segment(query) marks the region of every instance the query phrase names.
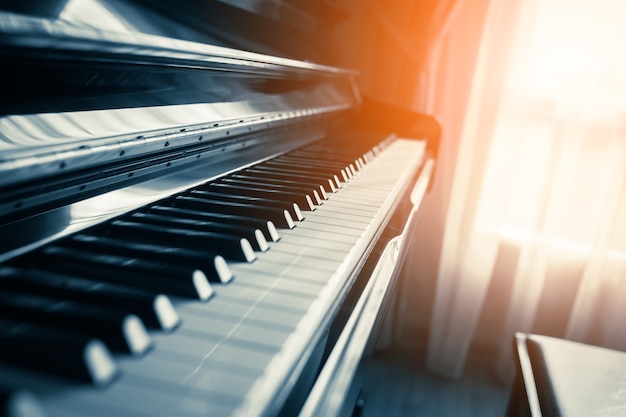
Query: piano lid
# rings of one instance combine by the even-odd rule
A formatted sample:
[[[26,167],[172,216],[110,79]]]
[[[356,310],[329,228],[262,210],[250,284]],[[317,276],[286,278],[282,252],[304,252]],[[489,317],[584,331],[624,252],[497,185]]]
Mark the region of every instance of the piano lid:
[[[151,176],[203,154],[204,158],[217,148],[227,148],[239,139],[238,146],[259,146],[267,140],[256,140],[268,131],[304,123],[322,128],[321,120],[355,107],[360,99],[353,80],[355,73],[348,70],[209,44],[213,38],[136,2],[86,0],[58,2],[56,7],[32,0],[24,4],[8,2],[9,11],[0,11],[0,55],[3,61],[1,81],[6,92],[0,99],[0,196],[0,218],[34,210],[39,204],[27,196],[50,190],[68,190],[68,199],[98,192],[82,179],[67,179],[76,174],[102,183],[103,170],[111,173],[149,163]],[[107,190],[115,188],[117,181],[106,181]],[[71,191],[79,183],[81,188]]]

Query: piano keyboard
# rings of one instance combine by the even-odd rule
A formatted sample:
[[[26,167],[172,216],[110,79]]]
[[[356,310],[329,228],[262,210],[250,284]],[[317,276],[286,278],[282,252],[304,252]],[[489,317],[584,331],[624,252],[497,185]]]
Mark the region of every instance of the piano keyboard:
[[[285,394],[329,323],[389,217],[424,159],[424,142],[398,139],[386,141],[368,151],[325,151],[322,144],[314,144],[233,173],[41,247],[0,267],[0,384],[4,397],[31,411],[11,415],[88,416],[258,416],[278,414],[276,399]],[[10,394],[23,387],[34,394],[41,410],[30,396]]]

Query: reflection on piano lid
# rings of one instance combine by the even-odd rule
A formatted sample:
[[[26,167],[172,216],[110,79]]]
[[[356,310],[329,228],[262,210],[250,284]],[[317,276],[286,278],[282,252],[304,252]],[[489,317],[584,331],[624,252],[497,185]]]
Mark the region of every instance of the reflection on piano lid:
[[[258,29],[245,28],[238,34],[226,34],[223,18],[241,22],[257,21],[262,29],[278,23],[277,33],[294,33],[294,38],[279,45],[259,45],[273,36],[257,38],[258,51],[280,51],[296,57],[292,42],[303,40],[302,28],[323,27],[342,17],[341,11],[325,1],[316,7],[289,1],[217,2],[178,1],[179,10],[138,0],[29,1],[0,5],[0,53],[3,59],[2,84],[16,86],[0,99],[0,416],[278,416],[297,415],[327,358],[336,346],[353,305],[370,297],[368,282],[387,240],[403,230],[426,190],[433,164],[427,142],[437,139],[438,125],[428,116],[414,114],[419,140],[402,139],[387,132],[364,131],[358,123],[362,100],[354,82],[354,71],[242,50]],[[208,27],[203,27],[201,14],[213,10]],[[346,395],[334,414],[347,407],[352,393]],[[376,338],[374,324],[366,336]]]

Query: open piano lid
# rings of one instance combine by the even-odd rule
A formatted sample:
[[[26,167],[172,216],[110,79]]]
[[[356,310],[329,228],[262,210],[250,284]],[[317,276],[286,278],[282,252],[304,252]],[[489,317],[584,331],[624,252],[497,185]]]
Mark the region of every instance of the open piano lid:
[[[40,2],[9,2],[9,11],[0,12],[0,52],[3,61],[2,78],[5,93],[0,100],[0,223],[7,223],[114,189],[179,170],[183,167],[236,149],[239,154],[254,146],[254,159],[270,156],[277,148],[290,149],[321,137],[329,129],[330,120],[359,104],[360,98],[354,84],[353,71],[203,43],[225,44],[223,30],[220,38],[197,30],[139,2],[95,1]],[[252,7],[266,2],[243,2],[244,9],[217,2],[222,18],[225,11],[249,14]],[[188,10],[204,2],[183,1],[179,5],[181,10]]]

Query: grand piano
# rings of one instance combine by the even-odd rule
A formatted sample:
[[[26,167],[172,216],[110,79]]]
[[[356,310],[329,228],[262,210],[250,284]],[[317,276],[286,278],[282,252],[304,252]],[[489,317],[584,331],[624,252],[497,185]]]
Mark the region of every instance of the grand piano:
[[[0,6],[0,53],[2,60],[0,107],[0,416],[349,416],[359,407],[360,375],[393,308],[399,270],[422,197],[432,181],[440,126],[431,117],[402,110],[359,94],[355,71],[324,64],[324,45],[315,42],[315,30],[327,30],[346,16],[344,10],[330,2],[266,1],[164,2],[104,0],[2,2]]]

